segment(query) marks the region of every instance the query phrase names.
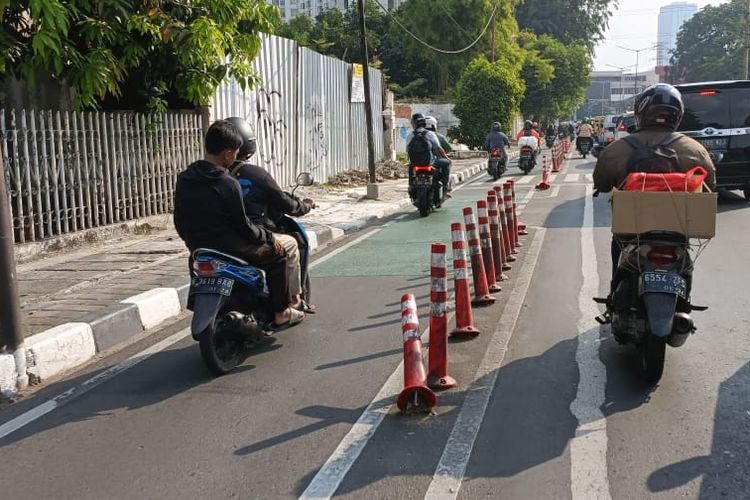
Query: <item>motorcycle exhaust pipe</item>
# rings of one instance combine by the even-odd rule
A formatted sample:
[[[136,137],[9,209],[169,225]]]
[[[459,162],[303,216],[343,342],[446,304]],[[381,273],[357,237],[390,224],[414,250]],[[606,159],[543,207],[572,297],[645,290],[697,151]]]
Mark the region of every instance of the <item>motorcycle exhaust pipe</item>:
[[[226,314],[224,321],[230,329],[245,338],[252,341],[257,341],[264,335],[262,330],[253,319],[237,311],[231,311]]]
[[[672,347],[679,347],[685,344],[688,337],[694,330],[694,321],[687,313],[677,312],[674,317],[672,334],[667,339],[667,343]]]

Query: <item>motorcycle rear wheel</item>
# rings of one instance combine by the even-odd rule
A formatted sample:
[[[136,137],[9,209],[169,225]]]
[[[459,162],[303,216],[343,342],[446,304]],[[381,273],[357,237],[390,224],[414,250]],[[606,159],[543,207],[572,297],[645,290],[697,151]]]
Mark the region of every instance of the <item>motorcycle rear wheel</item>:
[[[431,207],[431,200],[430,198],[432,194],[431,190],[423,189],[418,192],[418,209],[421,216],[425,217],[429,215]]]
[[[224,328],[224,317],[229,311],[223,308],[219,312],[214,320],[199,336],[199,343],[201,355],[204,362],[211,371],[217,375],[223,375],[231,371],[239,365],[243,360],[243,350],[244,344],[243,340],[233,333]]]
[[[652,385],[656,385],[662,377],[664,369],[665,362],[666,340],[647,333],[643,343],[639,346],[643,375],[647,382]]]

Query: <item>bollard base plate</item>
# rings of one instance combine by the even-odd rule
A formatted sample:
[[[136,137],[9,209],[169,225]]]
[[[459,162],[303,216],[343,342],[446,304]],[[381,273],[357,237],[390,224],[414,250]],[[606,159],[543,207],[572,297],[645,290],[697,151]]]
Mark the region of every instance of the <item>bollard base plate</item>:
[[[472,305],[477,306],[484,306],[494,304],[496,301],[496,297],[489,295],[485,295],[480,297],[475,297],[472,301]]]
[[[498,280],[503,281],[507,281],[510,279],[509,276],[503,273],[497,277]]]
[[[437,402],[437,398],[433,391],[423,385],[413,386],[405,387],[399,395],[397,399],[397,405],[401,412],[406,414],[421,413],[430,413]]]
[[[493,284],[489,286],[489,291],[493,293],[502,291],[502,287],[496,284]]]
[[[514,262],[518,259],[514,256],[512,255],[510,255],[506,257],[509,262]],[[514,253],[518,253],[517,251]],[[508,270],[506,269],[505,269],[503,270]],[[511,253],[513,253],[512,251]],[[509,265],[508,267],[510,267]]]
[[[428,376],[428,385],[431,389],[440,390],[444,390],[456,387],[458,385],[455,379],[447,375],[441,377],[433,376]]]
[[[478,329],[473,326],[467,326],[465,327],[457,328],[450,333],[450,337],[467,337],[465,336],[476,337],[481,333]]]
[[[519,229],[519,233],[518,231],[519,236],[525,236],[529,235],[529,232],[527,230],[523,229]]]

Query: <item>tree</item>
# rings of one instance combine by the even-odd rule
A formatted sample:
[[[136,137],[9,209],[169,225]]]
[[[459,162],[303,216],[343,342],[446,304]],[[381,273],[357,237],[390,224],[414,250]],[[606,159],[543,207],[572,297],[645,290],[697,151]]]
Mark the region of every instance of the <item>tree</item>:
[[[286,38],[296,41],[299,45],[307,47],[311,46],[311,36],[314,26],[314,21],[310,16],[305,13],[300,13],[293,18],[288,22],[282,24],[276,32],[277,35]]]
[[[674,73],[683,81],[729,80],[741,78],[744,60],[744,51],[747,4],[746,0],[732,0],[731,2],[715,6],[707,6],[683,24],[678,34],[675,48],[672,54],[672,65],[678,68]]]
[[[529,32],[523,32],[519,38],[520,45],[526,50],[527,58],[522,74],[526,87],[526,93],[521,108],[524,115],[548,122],[558,118],[572,114],[583,101],[589,82],[591,63],[586,47],[581,43],[566,45],[547,35],[537,36]]]
[[[261,0],[250,2],[243,0],[206,0],[191,2],[172,0],[30,0],[5,0],[0,35],[0,70],[32,81],[41,71],[71,85],[75,91],[76,108],[97,107],[104,99],[121,96],[123,92],[137,90],[150,110],[164,110],[170,96],[197,104],[208,104],[217,86],[227,76],[233,77],[244,87],[257,81],[250,65],[260,49],[260,32],[271,32],[278,20],[278,9]]]
[[[456,89],[454,113],[461,123],[456,129],[451,131],[451,135],[458,138],[469,146],[478,147],[482,146],[492,123],[498,120],[506,130],[510,130],[515,116],[517,115],[524,92],[524,85],[518,74],[507,65],[502,63],[491,63],[484,55],[480,55],[471,62],[461,76]]]
[[[596,44],[602,40],[607,27],[608,21],[612,14],[612,9],[617,7],[618,0],[525,0],[516,10],[516,18],[521,29],[529,30],[539,35],[550,35],[564,44],[569,44],[579,42],[584,44],[592,54]]]

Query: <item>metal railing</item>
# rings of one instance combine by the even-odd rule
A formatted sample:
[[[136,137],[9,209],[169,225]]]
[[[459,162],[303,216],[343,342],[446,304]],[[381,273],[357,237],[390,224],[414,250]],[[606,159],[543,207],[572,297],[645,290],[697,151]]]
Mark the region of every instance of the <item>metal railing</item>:
[[[14,110],[0,109],[0,146],[5,164],[15,243],[23,243],[153,215],[168,213],[173,207],[174,187],[177,173],[202,155],[202,131],[200,115],[193,111],[146,115],[130,112],[85,112]]]

